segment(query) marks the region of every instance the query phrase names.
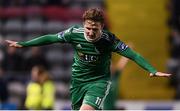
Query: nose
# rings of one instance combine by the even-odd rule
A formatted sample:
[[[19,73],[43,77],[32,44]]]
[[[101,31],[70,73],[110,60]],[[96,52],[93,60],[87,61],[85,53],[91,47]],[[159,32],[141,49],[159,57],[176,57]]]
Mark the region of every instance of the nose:
[[[93,31],[91,29],[89,32],[90,37],[91,36],[93,36]]]

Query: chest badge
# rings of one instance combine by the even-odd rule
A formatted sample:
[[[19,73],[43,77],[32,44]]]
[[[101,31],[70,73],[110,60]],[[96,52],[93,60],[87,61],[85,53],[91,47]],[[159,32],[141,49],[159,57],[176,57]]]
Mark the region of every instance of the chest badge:
[[[79,50],[80,49],[82,48],[81,44],[77,44],[76,46]]]

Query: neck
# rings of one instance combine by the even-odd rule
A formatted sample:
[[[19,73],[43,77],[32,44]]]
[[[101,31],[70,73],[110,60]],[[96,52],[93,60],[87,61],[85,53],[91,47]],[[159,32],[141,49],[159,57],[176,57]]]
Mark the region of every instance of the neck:
[[[84,32],[84,35],[85,39],[89,42],[95,42],[99,40],[101,38],[102,32],[101,32],[99,37],[97,37],[94,39],[88,38]]]

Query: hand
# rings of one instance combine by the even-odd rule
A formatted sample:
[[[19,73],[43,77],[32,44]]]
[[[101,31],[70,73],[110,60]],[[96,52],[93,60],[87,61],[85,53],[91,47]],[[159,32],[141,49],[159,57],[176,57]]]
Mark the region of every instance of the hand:
[[[5,40],[8,44],[10,47],[11,47],[19,48],[24,47],[18,44],[17,43],[16,41],[6,40]]]
[[[171,75],[171,74],[159,72],[157,72],[154,74],[150,73],[150,77],[170,77]]]

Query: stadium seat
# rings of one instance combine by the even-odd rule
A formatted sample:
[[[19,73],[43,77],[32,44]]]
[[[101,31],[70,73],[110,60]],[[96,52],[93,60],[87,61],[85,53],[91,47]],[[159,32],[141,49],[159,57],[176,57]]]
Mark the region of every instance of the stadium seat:
[[[16,104],[10,103],[3,103],[1,104],[0,105],[0,110],[17,110],[18,109]]]
[[[21,41],[22,39],[22,35],[18,34],[8,34],[3,37],[6,37],[4,38],[8,40]]]
[[[57,33],[65,29],[65,24],[62,22],[53,20],[51,21],[46,22],[45,27],[45,32],[50,33]]]
[[[82,22],[80,21],[71,21],[67,22],[66,26],[67,28],[71,27],[75,25],[79,25],[82,26]]]
[[[25,5],[20,5],[14,6],[17,4],[9,4],[14,1],[9,0],[4,2],[7,2],[7,6],[0,7],[0,37],[2,34],[2,40],[7,39],[18,41],[23,41],[30,40],[36,37],[47,34],[53,34],[58,33],[76,24],[81,26],[82,20],[82,15],[86,7],[82,6],[85,4],[78,4],[83,1],[87,6],[96,2],[102,1],[104,0],[73,0],[75,1],[68,0],[71,4],[65,4],[66,6],[61,7],[59,4],[64,1],[53,0],[49,0],[51,2],[57,2],[52,5],[48,4],[48,0],[42,0],[39,1],[35,0],[33,1],[23,0]],[[73,50],[70,45],[62,44],[57,43],[49,46],[42,46],[46,48],[44,48],[43,53],[49,63],[50,68],[48,69],[52,77],[52,79],[55,83],[56,89],[56,99],[63,101],[69,100],[69,86],[71,75],[71,66],[73,59]],[[30,78],[30,72],[26,70],[21,72],[13,72],[9,71],[5,74],[8,81],[8,89],[10,93],[9,102],[11,103],[15,103],[15,105],[10,105],[8,109],[5,105],[3,108],[7,110],[12,109],[16,109],[18,110],[22,108],[26,92],[26,85]],[[20,50],[19,51],[25,59],[31,53],[29,48]],[[70,102],[67,106],[63,105],[62,109],[70,109]],[[73,4],[76,4],[76,6],[73,7]],[[88,3],[92,1],[93,3]],[[61,104],[57,104],[60,106]],[[42,4],[39,3],[42,2]],[[1,54],[0,57],[1,60]]]
[[[7,33],[17,33],[15,34],[20,33],[22,32],[23,24],[21,20],[17,19],[11,19],[7,20],[7,21],[4,25],[4,32]]]
[[[69,9],[68,13],[69,11],[70,21],[69,19],[70,23],[72,21],[82,22],[82,17],[84,10],[83,8],[75,7],[73,8],[69,8]]]
[[[66,73],[59,65],[55,64],[53,64],[51,70],[50,68],[50,73],[52,77],[53,80],[56,81],[63,81],[65,77],[63,77],[67,74]]]
[[[25,9],[26,14],[25,12],[25,14],[26,16],[31,18],[36,17],[41,17],[42,16],[42,12],[43,12],[41,7],[37,6],[30,6],[26,8]]]
[[[17,81],[13,81],[15,82],[9,82],[8,86],[8,90],[11,96],[16,96],[20,97],[25,95],[26,87],[25,85]]]
[[[0,7],[0,18],[2,18],[6,15],[4,15],[4,10],[2,9],[5,9]]]
[[[65,110],[69,111],[72,110],[71,107],[71,102],[67,100],[69,99],[69,98],[66,100],[67,99],[63,100],[61,98],[57,98],[55,103],[54,108],[57,110]]]
[[[59,20],[64,22],[69,21],[70,17],[68,10],[68,7],[67,9],[65,8],[54,6],[50,6],[45,8],[44,7],[43,14],[47,19],[52,20]]]
[[[4,53],[1,47],[0,50],[0,60],[1,62],[4,58]]]
[[[66,98],[69,96],[69,86],[68,85],[61,82],[55,82],[56,91],[56,95],[58,99],[60,97],[65,99]]]
[[[2,28],[3,30],[1,19],[0,21],[0,35],[2,32]]]
[[[24,13],[25,10],[23,8],[19,7],[10,7],[2,9],[5,10],[3,12],[5,13],[3,15],[7,18],[20,18],[24,16],[25,12]]]
[[[69,62],[68,63],[72,61],[74,52],[72,47],[70,46],[72,45],[66,44],[62,44],[60,47],[62,51],[63,59],[63,61]]]
[[[26,38],[22,40],[29,40],[33,39],[42,35],[42,33],[32,33],[28,34],[22,38]]]
[[[62,59],[63,61],[63,56],[61,50],[49,50],[45,53],[47,54],[45,55],[47,60],[51,63],[53,64],[57,64],[61,63]]]
[[[32,19],[28,20],[25,24],[24,28],[24,32],[26,32],[28,34],[37,34],[42,33],[43,30],[41,29],[44,27],[43,22],[41,19]]]
[[[68,51],[70,52],[67,52],[65,56],[66,56],[66,60],[67,64],[70,64],[70,67],[73,61],[73,53],[74,55],[73,51]]]
[[[75,0],[75,2],[74,0],[75,4],[80,4],[80,6],[84,8],[97,7],[102,7],[102,5],[104,2],[104,0]]]

